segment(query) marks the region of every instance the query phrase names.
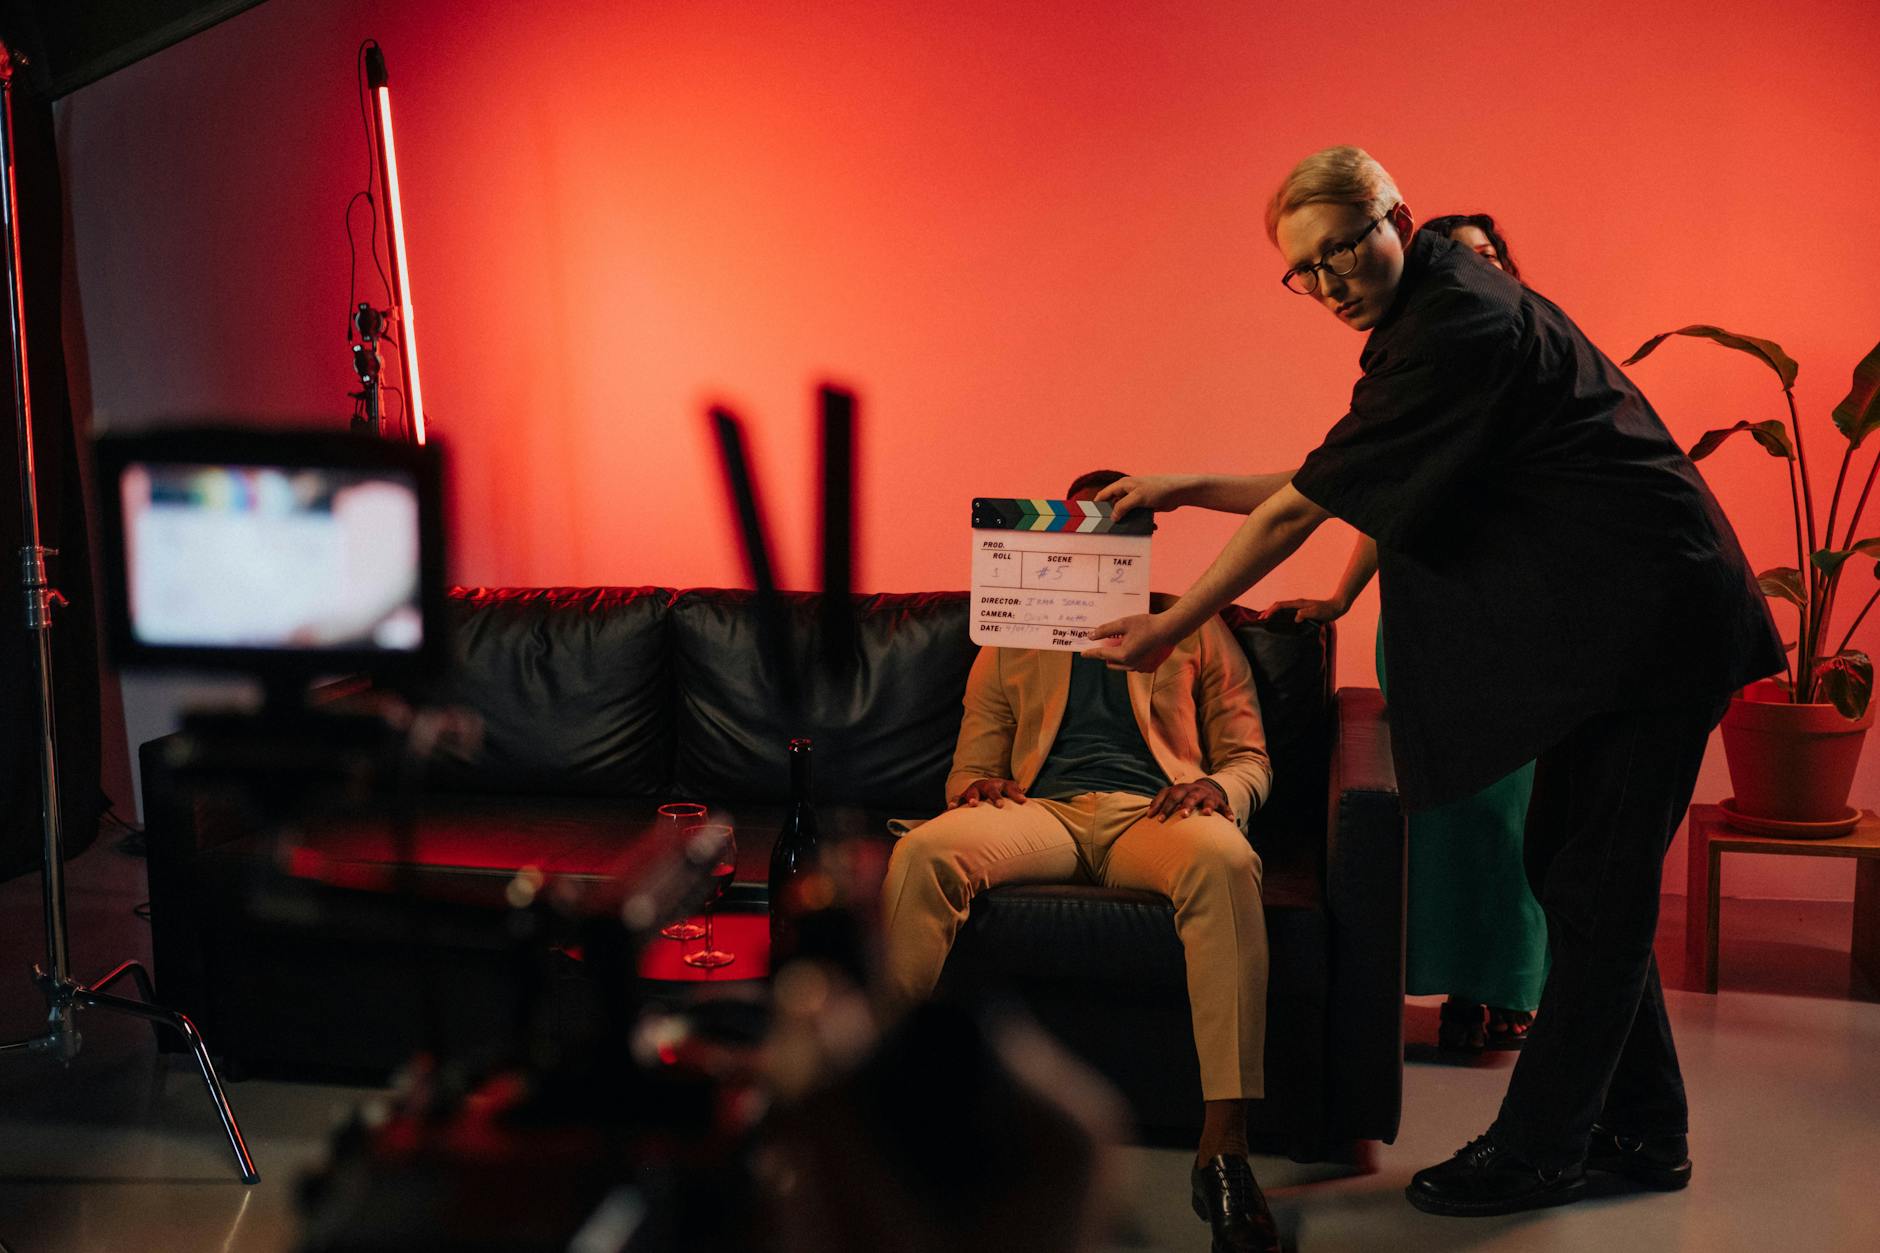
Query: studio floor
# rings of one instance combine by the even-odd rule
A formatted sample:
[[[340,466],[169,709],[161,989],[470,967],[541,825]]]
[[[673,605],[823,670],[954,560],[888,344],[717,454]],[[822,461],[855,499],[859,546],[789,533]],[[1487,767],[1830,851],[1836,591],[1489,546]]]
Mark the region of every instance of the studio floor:
[[[1354,1174],[1261,1157],[1254,1166],[1294,1247],[1303,1250],[1600,1250],[1604,1251],[1865,1250],[1880,1248],[1880,1002],[1849,973],[1849,904],[1725,901],[1720,995],[1675,990],[1668,999],[1693,1100],[1694,1183],[1680,1195],[1613,1195],[1544,1213],[1486,1220],[1437,1219],[1408,1208],[1401,1191],[1413,1171],[1451,1153],[1491,1121],[1513,1059],[1504,1053],[1467,1066],[1434,1059],[1435,1001],[1411,1001],[1403,1129],[1395,1145],[1377,1146],[1372,1171]],[[0,1059],[0,1250],[10,1253],[273,1251],[293,1248],[296,1180],[322,1157],[329,1133],[371,1090],[252,1080],[228,1088],[264,1179],[251,1189],[236,1180],[218,1127],[187,1056],[156,1053],[148,1027],[102,1014],[84,1016],[85,1049],[69,1072],[44,1057]],[[132,910],[144,897],[142,860],[117,851],[108,835],[69,869],[74,968],[83,978],[129,956],[149,956],[148,927]],[[1129,1186],[1110,1250],[1206,1250],[1206,1232],[1188,1210],[1185,1152],[1128,1149]],[[42,946],[38,876],[29,874],[0,887],[0,1038],[30,1035],[43,1012],[27,975]],[[1658,947],[1668,986],[1684,989],[1682,897],[1668,897]]]

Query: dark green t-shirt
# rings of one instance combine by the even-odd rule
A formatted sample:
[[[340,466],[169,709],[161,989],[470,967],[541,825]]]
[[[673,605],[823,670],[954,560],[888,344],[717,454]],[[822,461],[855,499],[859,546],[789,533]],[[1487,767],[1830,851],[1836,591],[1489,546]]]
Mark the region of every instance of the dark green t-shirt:
[[[1102,662],[1079,656],[1073,658],[1065,715],[1045,763],[1027,793],[1045,799],[1066,799],[1090,792],[1124,792],[1151,798],[1171,781],[1154,758],[1138,726],[1129,699],[1126,672],[1110,669]]]

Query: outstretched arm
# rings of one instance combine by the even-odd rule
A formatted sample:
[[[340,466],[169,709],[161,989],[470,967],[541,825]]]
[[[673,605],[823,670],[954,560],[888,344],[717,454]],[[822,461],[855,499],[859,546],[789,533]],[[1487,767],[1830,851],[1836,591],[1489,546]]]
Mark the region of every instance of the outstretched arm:
[[[1097,493],[1097,501],[1113,501],[1113,516],[1121,517],[1139,507],[1161,512],[1191,506],[1238,514],[1249,514],[1289,483],[1293,470],[1279,473],[1246,476],[1188,475],[1126,476]]]
[[[1116,666],[1152,672],[1177,643],[1288,558],[1330,514],[1287,484],[1252,512],[1200,579],[1173,605],[1159,613],[1127,617],[1096,627],[1090,635],[1105,642],[1083,654]]]
[[[1376,542],[1368,536],[1360,535],[1342,576],[1336,596],[1347,611],[1368,584],[1378,569],[1378,550]]]

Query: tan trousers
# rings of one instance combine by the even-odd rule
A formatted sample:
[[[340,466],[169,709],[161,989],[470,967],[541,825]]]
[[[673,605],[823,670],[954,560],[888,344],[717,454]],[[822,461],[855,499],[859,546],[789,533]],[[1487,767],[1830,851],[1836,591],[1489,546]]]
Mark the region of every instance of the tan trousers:
[[[974,895],[990,887],[1010,884],[1084,882],[1159,893],[1170,899],[1186,957],[1188,990],[1204,1100],[1262,1097],[1268,953],[1260,888],[1261,862],[1233,821],[1215,814],[1163,821],[1147,817],[1148,799],[1125,793],[1089,793],[1068,801],[1034,800],[953,809],[902,837],[892,856],[883,890],[887,991],[905,1004],[930,996]]]

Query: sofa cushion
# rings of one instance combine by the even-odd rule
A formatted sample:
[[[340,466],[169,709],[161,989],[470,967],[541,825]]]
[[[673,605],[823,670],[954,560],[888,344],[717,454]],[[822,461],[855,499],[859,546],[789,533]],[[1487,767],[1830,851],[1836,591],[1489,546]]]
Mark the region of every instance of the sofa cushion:
[[[432,693],[439,702],[474,709],[484,723],[483,743],[473,752],[448,753],[433,767],[433,783],[451,790],[595,796],[651,796],[664,792],[671,771],[672,701],[666,622],[673,593],[657,588],[453,589],[448,604],[452,633],[451,663]]]
[[[672,606],[673,662],[677,695],[674,773],[677,793],[713,802],[779,802],[788,798],[787,740],[800,735],[815,740],[815,795],[853,805],[924,815],[938,811],[959,727],[966,678],[977,648],[968,639],[967,598],[963,592],[857,596],[855,646],[831,665],[826,657],[819,596],[791,592],[781,597],[784,642],[781,656],[770,656],[761,646],[754,593],[699,588],[679,593]],[[798,709],[791,711],[784,692],[794,684]]]

